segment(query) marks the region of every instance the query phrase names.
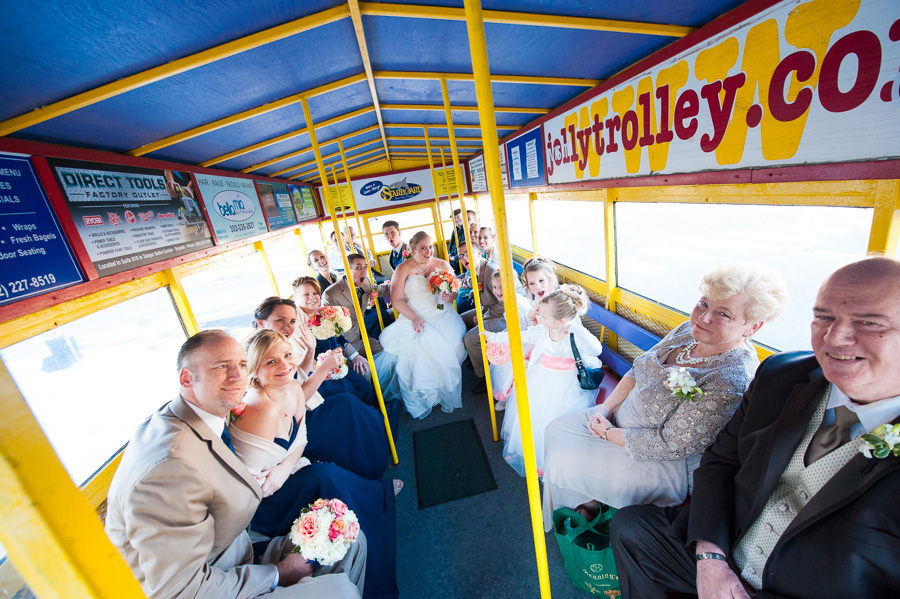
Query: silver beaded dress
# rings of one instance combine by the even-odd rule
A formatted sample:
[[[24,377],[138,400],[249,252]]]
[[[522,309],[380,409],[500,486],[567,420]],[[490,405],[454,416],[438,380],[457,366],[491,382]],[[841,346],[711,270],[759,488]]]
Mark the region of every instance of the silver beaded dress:
[[[756,352],[749,343],[709,359],[702,367],[686,367],[704,393],[694,401],[679,401],[664,384],[672,367],[662,365],[670,352],[692,341],[689,321],[674,329],[655,346],[637,358],[626,376],[634,379],[635,386],[613,416],[614,426],[624,429],[625,448],[593,435],[587,426],[594,408],[562,417],[550,423],[545,431],[545,454],[543,508],[545,528],[550,531],[553,510],[560,507],[573,507],[594,499],[617,508],[636,504],[677,505],[683,502],[690,491],[693,470],[699,465],[700,456],[734,413],[759,364]]]

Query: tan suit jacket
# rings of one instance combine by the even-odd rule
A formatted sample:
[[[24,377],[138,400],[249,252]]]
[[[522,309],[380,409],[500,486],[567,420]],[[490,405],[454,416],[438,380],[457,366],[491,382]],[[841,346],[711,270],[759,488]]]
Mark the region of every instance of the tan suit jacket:
[[[342,306],[349,309],[353,325],[351,329],[342,334],[360,355],[366,356],[365,348],[361,338],[359,326],[348,281],[344,278],[329,287],[322,294],[322,305]],[[390,300],[390,283],[383,283],[375,286],[379,297],[385,297]],[[374,355],[382,351],[382,347],[378,340],[368,337]],[[366,294],[372,289],[370,282],[366,281],[362,287]],[[366,305],[360,306],[365,311]]]
[[[249,599],[269,592],[277,573],[274,565],[252,565],[253,549],[246,529],[262,498],[260,487],[243,464],[180,397],[168,403],[141,424],[127,447],[110,487],[106,523],[106,533],[125,559],[147,596],[152,599]],[[309,578],[310,583],[281,588],[268,597],[313,597],[318,579]],[[346,575],[323,577],[325,586],[338,585],[356,592]]]

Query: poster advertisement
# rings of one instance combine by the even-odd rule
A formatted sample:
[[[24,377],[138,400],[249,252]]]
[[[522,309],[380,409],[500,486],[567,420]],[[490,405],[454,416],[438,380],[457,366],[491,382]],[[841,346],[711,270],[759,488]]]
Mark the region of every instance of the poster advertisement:
[[[429,167],[396,173],[389,173],[352,180],[353,195],[360,211],[385,208],[405,204],[430,200],[435,198],[434,186]],[[349,190],[342,189],[345,199],[349,203]],[[331,186],[333,202],[337,191]],[[347,184],[342,184],[343,189]]]
[[[256,185],[261,205],[270,229],[275,230],[297,224],[289,190],[287,184],[257,182]]]
[[[471,192],[483,192],[487,191],[486,174],[485,167],[484,156],[483,154],[468,161],[468,167],[471,184]]]
[[[212,245],[212,240],[188,172],[183,172],[58,159],[47,159],[62,192],[71,216],[98,275],[102,277],[199,250]]]
[[[311,188],[305,186],[293,185],[289,185],[290,192],[297,220],[300,222],[318,217],[318,212]]]
[[[884,159],[900,156],[898,125],[900,114],[900,4],[895,0],[796,0],[781,2],[691,48],[545,121],[543,137],[549,183],[554,184],[634,176]]]
[[[0,306],[9,303],[79,283],[84,281],[81,271],[38,180],[28,157],[0,155]]]
[[[544,157],[541,145],[541,128],[537,127],[505,143],[508,161],[510,165],[510,184],[511,188],[542,186],[546,184],[544,170]]]
[[[506,145],[501,143],[499,148],[500,156],[500,162],[501,174],[504,188],[509,188],[509,181],[507,169],[506,152]]]
[[[253,180],[207,175],[196,175],[198,190],[204,202],[218,244],[234,241],[267,232],[266,219],[261,208]]]

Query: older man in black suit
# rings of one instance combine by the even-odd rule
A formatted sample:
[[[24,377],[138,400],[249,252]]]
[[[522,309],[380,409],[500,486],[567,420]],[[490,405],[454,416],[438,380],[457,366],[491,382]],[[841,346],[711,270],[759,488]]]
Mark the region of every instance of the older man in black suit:
[[[636,506],[618,511],[613,522],[613,545],[624,597],[779,598],[888,597],[900,590],[900,518],[897,514],[897,499],[900,495],[900,457],[865,454],[866,440],[859,437],[883,424],[900,420],[900,261],[874,257],[844,267],[829,276],[817,295],[812,326],[813,355],[799,352],[776,355],[762,363],[737,413],[707,451],[694,475],[694,490],[691,505],[675,508]]]

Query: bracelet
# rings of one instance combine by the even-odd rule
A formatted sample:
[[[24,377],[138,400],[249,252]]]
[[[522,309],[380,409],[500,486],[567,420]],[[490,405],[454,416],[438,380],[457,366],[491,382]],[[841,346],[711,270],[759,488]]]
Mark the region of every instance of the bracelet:
[[[608,434],[612,426],[605,428],[603,434],[599,437],[604,440],[608,440]]]
[[[700,562],[698,561],[709,559],[724,561],[728,561],[725,555],[719,553],[709,552],[704,552],[696,554],[696,561]]]

